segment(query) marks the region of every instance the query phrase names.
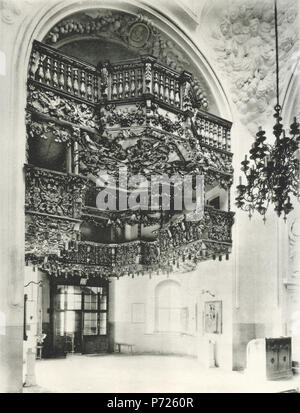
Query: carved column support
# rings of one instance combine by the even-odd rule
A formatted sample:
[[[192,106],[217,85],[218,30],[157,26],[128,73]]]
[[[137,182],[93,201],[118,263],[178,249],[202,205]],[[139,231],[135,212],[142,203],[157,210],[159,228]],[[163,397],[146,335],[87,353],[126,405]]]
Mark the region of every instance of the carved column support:
[[[109,61],[105,61],[107,62],[99,63],[97,67],[97,68],[100,73],[100,95],[102,99],[106,99],[110,100],[111,98],[111,74],[112,70]]]
[[[143,89],[143,93],[145,97],[146,105],[146,117],[149,122],[152,115],[152,103],[154,95],[153,76],[153,66],[156,61],[156,58],[149,56],[141,58],[144,65],[144,76]]]
[[[192,116],[193,114],[191,96],[191,90],[192,74],[188,72],[185,71],[181,73],[180,77],[181,99],[181,109],[185,112],[187,116]]]

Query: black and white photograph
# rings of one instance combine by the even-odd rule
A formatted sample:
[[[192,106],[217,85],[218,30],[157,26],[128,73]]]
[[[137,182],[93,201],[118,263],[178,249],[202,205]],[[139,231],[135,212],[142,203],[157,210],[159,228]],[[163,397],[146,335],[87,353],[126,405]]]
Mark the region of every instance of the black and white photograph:
[[[0,0],[0,190],[0,393],[47,394],[68,393],[97,393],[102,407],[122,407],[141,412],[145,408],[183,407],[198,408],[201,394],[300,393],[300,0]]]

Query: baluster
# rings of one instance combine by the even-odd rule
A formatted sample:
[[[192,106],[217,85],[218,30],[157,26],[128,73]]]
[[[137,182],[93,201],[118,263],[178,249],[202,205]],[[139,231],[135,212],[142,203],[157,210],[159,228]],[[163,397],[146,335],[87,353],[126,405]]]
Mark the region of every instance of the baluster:
[[[72,70],[70,64],[69,66],[68,64],[66,73],[67,79],[66,78],[67,82],[67,91],[70,93],[72,90],[72,77],[71,72]]]
[[[131,70],[131,88],[130,86],[131,96],[134,97],[135,95],[135,70],[133,70],[135,69]]]
[[[54,87],[58,87],[58,63],[55,59],[53,62],[53,74],[52,79],[53,85]]]
[[[209,128],[209,142],[210,146],[214,146],[213,131],[213,124],[209,121],[208,120]]]
[[[147,62],[145,64],[145,70],[144,74],[145,82],[145,93],[152,93],[152,67],[151,63]]]
[[[138,95],[139,97],[142,93],[142,73],[141,69],[138,69],[137,80],[137,85]]]
[[[74,75],[73,86],[74,94],[77,95],[78,95],[79,90],[78,77],[78,69],[74,69]]]
[[[51,79],[51,70],[50,72],[51,62],[50,57],[47,56],[45,60],[46,60],[45,65],[46,70],[45,71],[45,80],[47,85],[50,85]]]
[[[175,83],[175,106],[178,107],[180,106],[180,98],[179,87],[179,83],[177,80]]]
[[[129,87],[129,72],[127,71],[126,70],[125,75],[124,88],[124,92],[125,98],[129,97],[130,90]]]
[[[222,137],[222,126],[218,126],[218,146],[221,150],[223,148]]]
[[[207,120],[205,120],[205,131],[204,135],[205,139],[204,140],[206,144],[209,144],[209,124]]]
[[[118,95],[120,99],[123,97],[123,74],[121,71],[119,74],[119,82]]]
[[[214,123],[212,123],[212,136],[213,140],[212,142],[213,146],[218,147],[217,132],[216,126],[218,126]]]
[[[36,67],[36,61],[37,53],[34,51],[31,55],[30,59],[29,74],[29,78],[33,80],[35,79]]]
[[[62,91],[64,88],[65,83],[64,72],[64,63],[62,62],[60,63],[59,74],[59,86]]]
[[[160,99],[163,100],[164,100],[164,77],[162,73],[160,76]]]
[[[165,91],[164,95],[165,99],[164,99],[168,104],[169,100],[169,78],[166,74],[165,83]]]
[[[94,75],[94,101],[97,102],[98,100],[98,79],[97,75]]]
[[[207,122],[207,141],[208,145],[213,146],[213,141],[212,137],[213,139],[212,132],[212,125],[209,120],[205,121]]]
[[[86,86],[85,81],[86,79],[85,75],[86,77],[85,71],[81,69],[81,78],[80,89],[80,93],[82,97],[85,97],[86,91]]]
[[[88,73],[87,86],[87,96],[88,100],[92,100],[92,74]]]
[[[200,120],[200,122],[199,133],[203,141],[205,141],[205,121],[202,117]]]
[[[113,99],[117,99],[118,95],[117,88],[117,75],[115,72],[113,75],[112,93],[112,97]]]
[[[170,82],[170,91],[169,95],[170,103],[172,106],[174,103],[174,81],[173,77],[171,77]]]
[[[44,78],[44,68],[43,63],[44,55],[43,57],[41,54],[38,68],[38,72],[37,77],[39,82],[43,82]]]
[[[227,132],[225,136],[226,136],[226,142],[225,149],[229,151],[231,150],[231,134],[230,130],[225,131]]]
[[[213,122],[212,124],[209,120],[209,142],[210,146],[214,146],[214,136],[213,131],[214,133],[213,126]]]
[[[222,128],[222,135],[223,149],[226,149],[226,130],[223,126]]]
[[[217,149],[219,146],[219,141],[218,130],[219,128],[217,124],[215,122],[214,127],[214,144]]]
[[[154,73],[153,90],[154,95],[157,99],[159,96],[159,86],[158,77],[158,73],[156,70]]]
[[[78,143],[76,140],[74,143],[74,173],[78,175],[79,171],[79,152]]]

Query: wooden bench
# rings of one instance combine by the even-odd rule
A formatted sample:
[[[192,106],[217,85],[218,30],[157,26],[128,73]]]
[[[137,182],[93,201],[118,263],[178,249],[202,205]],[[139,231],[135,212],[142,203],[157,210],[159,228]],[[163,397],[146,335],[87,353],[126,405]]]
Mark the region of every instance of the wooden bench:
[[[115,347],[116,346],[119,353],[121,353],[121,348],[122,346],[127,347],[131,354],[133,354],[133,349],[134,345],[133,344],[125,343],[115,343]]]

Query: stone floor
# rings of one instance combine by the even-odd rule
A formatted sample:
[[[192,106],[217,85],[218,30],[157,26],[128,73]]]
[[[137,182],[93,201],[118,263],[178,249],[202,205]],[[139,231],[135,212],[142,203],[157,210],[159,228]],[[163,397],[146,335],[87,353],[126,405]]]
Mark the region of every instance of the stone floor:
[[[249,392],[264,393],[280,392],[300,388],[300,376],[295,376],[291,379],[276,381],[260,381],[248,378],[243,372],[236,372],[224,371],[218,368],[212,369],[206,369],[200,366],[196,359],[185,357],[146,355],[132,355],[120,354],[110,355],[105,354],[101,355],[70,355],[65,359],[36,360],[36,373],[38,386],[24,388],[24,393],[40,393],[48,392],[71,393],[91,392],[102,393],[140,393],[144,392],[163,393],[205,393],[245,393]]]

